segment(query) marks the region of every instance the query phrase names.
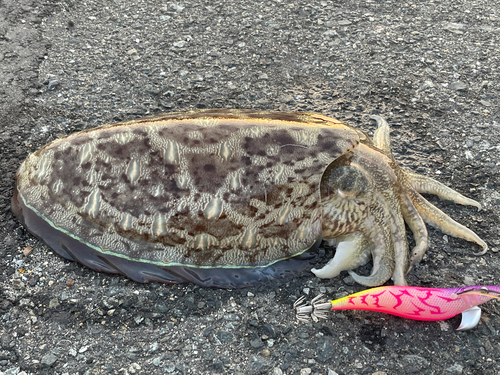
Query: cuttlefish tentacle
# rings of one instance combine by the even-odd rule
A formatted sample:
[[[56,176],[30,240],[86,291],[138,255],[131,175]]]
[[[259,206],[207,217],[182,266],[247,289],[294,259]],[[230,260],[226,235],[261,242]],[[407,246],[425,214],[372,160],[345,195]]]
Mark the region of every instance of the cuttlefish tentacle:
[[[453,220],[437,208],[424,199],[420,194],[430,194],[435,195],[443,199],[452,201],[458,204],[474,206],[481,209],[481,205],[476,201],[466,197],[438,181],[426,176],[402,169],[394,163],[393,167],[404,187],[405,193],[401,194],[402,202],[401,206],[404,218],[414,235],[416,245],[411,253],[411,267],[419,262],[424,255],[428,247],[428,235],[422,216],[428,224],[440,229],[445,233],[477,243],[484,249],[474,255],[483,255],[488,249],[487,244],[483,241],[472,231]],[[373,141],[375,146],[392,156],[392,151],[390,145],[390,129],[386,120],[379,116],[374,115],[369,117],[377,121],[378,129],[374,132]]]
[[[392,278],[393,282],[397,285],[406,285],[405,276],[409,268],[408,247],[406,236],[406,232],[402,209],[402,197],[405,196],[405,189],[398,176],[398,169],[393,166],[393,159],[385,155],[378,161],[374,161],[373,154],[369,151],[365,156],[365,166],[374,172],[374,184],[380,193],[381,196],[378,203],[384,210],[384,224],[389,228],[391,236],[391,240],[387,245],[386,255],[390,255],[393,259],[394,263]],[[376,130],[380,130],[379,134],[383,134],[384,136],[378,136],[378,142],[383,142],[386,151],[390,151],[390,142],[388,138],[388,131],[380,131],[388,127],[386,121]]]
[[[411,260],[415,259],[421,260],[429,246],[427,229],[423,220],[414,204],[414,196],[418,194],[411,188],[407,189],[407,193],[400,197],[402,214],[406,223],[412,232],[415,241],[415,245],[411,251]],[[410,271],[413,264],[410,260],[410,265],[408,272]]]
[[[381,285],[391,278],[396,273],[395,268],[396,266],[394,250],[394,233],[398,232],[397,226],[393,220],[385,220],[391,216],[384,201],[385,197],[378,193],[374,194],[374,202],[371,208],[369,217],[364,221],[363,228],[364,235],[371,244],[371,252],[373,263],[373,267],[370,276],[360,276],[350,269],[349,273],[354,280],[360,284],[367,286]],[[404,282],[404,273],[402,281],[398,277],[399,282]],[[406,252],[406,247],[403,251]]]
[[[340,237],[336,240],[337,244],[335,255],[325,266],[320,269],[313,268],[311,271],[319,278],[332,278],[338,276],[343,271],[357,268],[364,265],[370,260],[371,254],[370,244],[362,232],[354,232]]]
[[[395,264],[392,279],[395,285],[407,285],[405,278],[405,276],[408,272],[409,267],[408,246],[404,221],[400,205],[397,205],[390,213],[392,217],[392,221],[396,225],[391,227],[392,243],[393,247]],[[394,196],[394,200],[399,204],[399,199]]]
[[[376,120],[378,127],[375,131],[373,137],[373,142],[376,147],[384,151],[390,156],[392,156],[392,152],[390,144],[390,129],[388,124],[386,120],[381,117],[373,114],[370,118]]]
[[[322,269],[312,271],[320,278],[334,277],[344,270],[348,270],[353,279],[360,284],[368,286],[377,286],[383,284],[391,277],[395,285],[406,285],[405,274],[422,259],[428,247],[428,235],[426,223],[440,229],[446,234],[480,244],[484,251],[475,255],[484,254],[488,247],[474,232],[453,220],[422,197],[419,193],[430,193],[457,203],[480,207],[479,203],[465,197],[433,179],[403,170],[397,164],[392,157],[388,123],[378,116],[372,116],[379,124],[372,141],[361,142],[352,152],[347,153],[330,165],[322,177],[321,190],[323,213],[323,237],[337,239],[339,244],[334,258]],[[370,276],[360,276],[352,270],[366,263],[370,256],[374,262]],[[410,255],[408,251],[405,222],[412,231],[416,243]]]
[[[435,195],[443,199],[452,201],[458,204],[474,206],[481,209],[480,203],[472,199],[466,197],[436,180],[429,177],[406,170],[402,170],[405,176],[418,193],[423,194],[430,194]]]
[[[401,214],[412,231],[414,235],[416,244],[412,252],[425,252],[428,246],[428,242],[427,231],[425,225],[411,201],[404,192],[404,185],[397,194],[397,198],[399,198],[399,204],[397,205],[401,210],[400,214],[391,213],[396,221],[404,228],[404,224],[401,219]],[[410,271],[410,267],[407,267],[408,261],[406,236],[404,232],[401,228],[393,233],[394,254],[396,267],[392,278],[396,285],[406,285],[404,274]],[[374,146],[380,149],[392,158],[392,154],[390,134],[390,127],[385,119],[377,115],[373,115],[369,118],[376,120],[378,127],[375,131],[373,137]],[[400,168],[395,164],[394,170],[398,176]]]
[[[403,196],[401,185],[394,183],[391,190],[385,192],[384,201],[385,217],[391,218],[389,228],[391,232],[391,243],[394,261],[395,263],[392,278],[395,285],[406,285],[405,275],[409,269],[408,248],[405,226],[401,204],[401,196]]]
[[[417,194],[411,198],[418,211],[425,222],[430,225],[441,230],[441,231],[454,237],[461,238],[471,242],[475,242],[483,248],[483,251],[473,254],[476,255],[482,255],[486,253],[488,249],[488,245],[484,241],[480,239],[478,235],[471,230],[453,220],[440,210],[427,201],[427,200],[418,194]],[[423,253],[416,256],[411,256],[411,264],[414,265],[420,261],[423,255]]]

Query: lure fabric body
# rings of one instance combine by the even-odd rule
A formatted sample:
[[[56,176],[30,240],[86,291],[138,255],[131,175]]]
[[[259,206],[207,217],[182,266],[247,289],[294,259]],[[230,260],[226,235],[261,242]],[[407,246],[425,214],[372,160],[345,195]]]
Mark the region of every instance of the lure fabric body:
[[[296,317],[302,321],[323,319],[327,318],[326,312],[330,310],[362,310],[382,312],[410,319],[428,321],[446,320],[462,313],[462,321],[457,330],[466,330],[474,328],[479,322],[481,315],[481,310],[478,306],[494,298],[500,300],[500,286],[470,286],[444,289],[394,285],[374,288],[324,303],[320,295],[313,299],[310,305],[304,304],[304,297],[299,298],[294,305],[297,313]]]
[[[457,315],[471,308],[484,303],[493,298],[497,298],[500,293],[500,286],[472,286],[444,289],[407,286],[384,286],[363,291],[335,300],[331,301],[331,310],[365,310],[382,312],[410,319],[432,321],[448,319]]]

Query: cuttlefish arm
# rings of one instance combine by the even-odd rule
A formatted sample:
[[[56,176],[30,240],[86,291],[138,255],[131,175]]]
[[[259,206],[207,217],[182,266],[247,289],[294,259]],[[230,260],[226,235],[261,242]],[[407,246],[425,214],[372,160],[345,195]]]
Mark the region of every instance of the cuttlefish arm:
[[[327,302],[321,299],[321,295],[313,299],[310,305],[303,304],[304,298],[299,299],[295,304],[296,316],[300,321],[315,320],[327,317],[327,310],[364,310],[381,312],[416,320],[435,321],[448,319],[462,313],[462,321],[457,330],[468,330],[477,326],[481,316],[481,309],[477,306],[492,299],[500,299],[500,286],[472,286],[444,289],[394,285],[370,289]]]

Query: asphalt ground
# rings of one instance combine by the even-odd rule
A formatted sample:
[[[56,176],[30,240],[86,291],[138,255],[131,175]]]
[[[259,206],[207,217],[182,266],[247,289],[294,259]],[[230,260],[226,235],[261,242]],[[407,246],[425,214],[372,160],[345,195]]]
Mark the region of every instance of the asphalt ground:
[[[453,218],[477,232],[490,245],[490,251],[479,258],[472,255],[479,248],[430,228],[431,248],[419,266],[408,276],[409,284],[430,287],[450,287],[475,284],[500,284],[499,236],[500,199],[499,172],[500,160],[500,1],[323,1],[301,2],[186,1],[177,3],[157,1],[68,1],[0,0],[0,224],[0,374],[330,374],[496,374],[500,372],[499,303],[487,302],[477,329],[456,333],[459,317],[443,322],[419,322],[371,312],[336,312],[320,323],[298,323],[291,305],[302,294],[311,298],[322,291],[332,298],[363,290],[344,273],[332,280],[319,280],[307,272],[298,278],[271,282],[243,290],[212,290],[189,285],[136,284],[122,277],[96,273],[60,258],[27,233],[9,210],[16,170],[28,153],[61,136],[107,123],[158,113],[199,108],[248,108],[290,111],[313,111],[333,116],[372,134],[375,126],[369,115],[381,115],[391,124],[394,153],[401,165],[440,180],[484,205],[481,211],[428,197]],[[324,261],[333,256],[334,248],[324,247]]]

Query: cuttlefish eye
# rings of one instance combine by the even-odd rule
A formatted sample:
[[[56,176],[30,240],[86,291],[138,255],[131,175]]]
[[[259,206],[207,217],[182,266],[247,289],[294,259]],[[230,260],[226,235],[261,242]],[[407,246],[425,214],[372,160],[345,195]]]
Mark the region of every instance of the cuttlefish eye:
[[[331,170],[328,180],[328,196],[336,195],[345,199],[358,199],[370,195],[373,188],[371,182],[362,170],[355,166],[340,166]]]

